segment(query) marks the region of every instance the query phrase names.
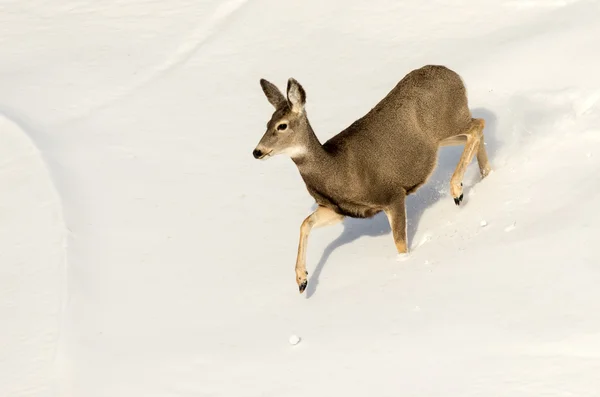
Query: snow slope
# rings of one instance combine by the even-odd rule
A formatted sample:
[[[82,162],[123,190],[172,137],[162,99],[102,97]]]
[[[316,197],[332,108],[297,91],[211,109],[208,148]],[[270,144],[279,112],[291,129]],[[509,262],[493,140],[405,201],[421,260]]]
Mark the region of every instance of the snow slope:
[[[66,232],[63,220],[60,199],[54,187],[38,149],[33,145],[23,126],[5,116],[0,116],[0,133],[3,141],[0,147],[0,184],[2,191],[0,195],[1,226],[0,231],[0,318],[2,322],[0,329],[0,396],[48,395],[55,391],[56,361],[66,288]]]
[[[599,238],[600,98],[598,1],[443,1],[307,1],[295,3],[270,0],[190,1],[4,1],[0,7],[0,98],[2,149],[0,195],[3,210],[0,285],[0,396],[332,396],[596,396],[600,391],[600,256],[593,250]],[[411,258],[399,263],[385,215],[313,231],[308,248],[309,285],[305,295],[298,294],[293,271],[300,223],[313,205],[291,160],[279,157],[258,163],[251,154],[272,111],[257,82],[263,76],[284,89],[287,77],[296,77],[307,91],[309,116],[319,138],[324,141],[370,109],[407,72],[428,63],[444,64],[459,72],[467,84],[472,112],[487,121],[486,140],[494,172],[481,183],[472,164],[465,179],[465,205],[456,207],[447,191],[461,148],[443,148],[434,177],[408,203]],[[295,347],[287,342],[291,333],[303,338]]]

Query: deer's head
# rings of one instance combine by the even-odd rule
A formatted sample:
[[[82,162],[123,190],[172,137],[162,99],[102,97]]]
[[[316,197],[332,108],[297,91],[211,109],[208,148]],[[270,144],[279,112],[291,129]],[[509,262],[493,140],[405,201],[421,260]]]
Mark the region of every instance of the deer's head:
[[[267,125],[266,131],[253,152],[253,156],[257,159],[264,159],[279,154],[286,154],[293,158],[299,157],[306,153],[310,129],[305,111],[306,94],[301,85],[295,79],[289,78],[287,85],[287,99],[275,85],[264,79],[260,80],[261,87],[267,98],[275,109]]]

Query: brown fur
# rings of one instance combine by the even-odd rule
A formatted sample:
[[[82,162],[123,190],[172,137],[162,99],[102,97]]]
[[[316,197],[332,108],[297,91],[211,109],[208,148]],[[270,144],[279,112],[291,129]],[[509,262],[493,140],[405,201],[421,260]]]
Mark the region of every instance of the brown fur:
[[[288,79],[287,100],[274,85],[262,79],[261,85],[265,94],[275,109],[264,135],[255,150],[255,157],[260,158],[287,152],[296,164],[309,192],[320,207],[328,208],[342,217],[369,218],[384,210],[390,220],[398,252],[407,252],[405,198],[426,183],[435,168],[439,147],[449,145],[466,145],[451,181],[451,192],[457,205],[462,199],[462,178],[469,163],[476,153],[482,176],[486,176],[490,170],[483,142],[484,120],[472,118],[464,85],[459,75],[444,66],[428,65],[410,72],[371,110],[344,130],[321,145],[310,125],[305,110],[306,92],[295,79]],[[306,277],[297,280],[301,293],[306,285]],[[299,255],[296,268],[298,276],[299,262],[303,262]],[[282,122],[288,127],[283,129]]]

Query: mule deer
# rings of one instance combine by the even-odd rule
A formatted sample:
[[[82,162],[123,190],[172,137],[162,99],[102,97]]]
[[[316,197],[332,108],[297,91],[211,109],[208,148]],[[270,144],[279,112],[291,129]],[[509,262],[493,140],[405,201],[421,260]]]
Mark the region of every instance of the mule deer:
[[[464,149],[450,181],[450,192],[457,206],[463,201],[462,180],[467,167],[475,154],[482,178],[488,175],[490,168],[484,143],[484,119],[472,118],[468,105],[466,89],[460,76],[445,66],[427,65],[409,73],[369,112],[323,144],[319,142],[307,118],[305,89],[292,77],[287,81],[287,98],[271,83],[264,79],[259,82],[268,100],[275,108],[264,135],[253,152],[254,158],[263,159],[279,154],[287,154],[294,161],[309,192],[318,205],[317,209],[302,222],[295,271],[300,294],[307,286],[307,273],[305,263],[307,241],[311,229],[341,222],[344,217],[369,218],[384,210],[388,218],[398,253],[408,253],[405,199],[426,183],[436,166],[438,150],[441,146],[464,145]]]

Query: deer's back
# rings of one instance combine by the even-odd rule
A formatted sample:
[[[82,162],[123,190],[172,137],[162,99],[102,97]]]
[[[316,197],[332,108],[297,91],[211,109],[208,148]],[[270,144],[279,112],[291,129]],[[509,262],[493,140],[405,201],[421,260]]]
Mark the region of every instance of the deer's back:
[[[445,66],[427,65],[409,73],[374,107],[365,115],[324,144],[333,151],[338,146],[345,146],[370,141],[369,146],[379,150],[378,142],[385,147],[391,140],[398,142],[417,137],[435,142],[462,133],[469,124],[471,116],[468,106],[465,87],[459,75]]]
[[[456,73],[445,67],[428,65],[407,74],[374,108],[343,131],[324,143],[323,147],[336,158],[338,163],[349,165],[338,172],[345,174],[343,179],[351,181],[352,189],[347,190],[354,200],[379,195],[384,202],[386,197],[395,197],[394,189],[400,187],[409,191],[423,183],[435,167],[438,145],[441,140],[464,132],[469,124],[471,117],[468,107],[465,88],[461,79]]]

